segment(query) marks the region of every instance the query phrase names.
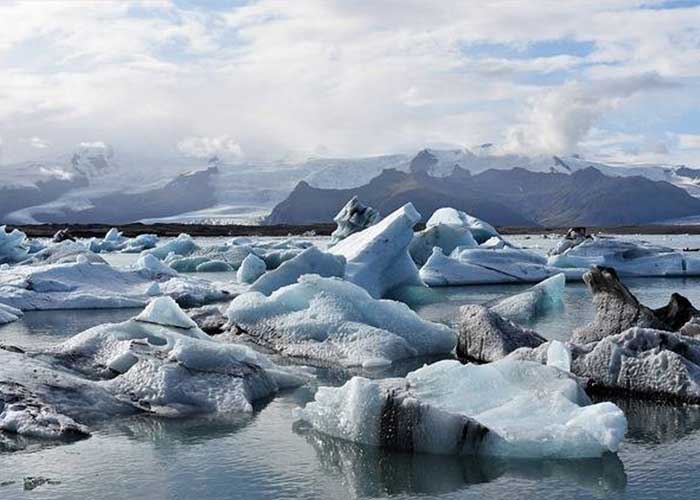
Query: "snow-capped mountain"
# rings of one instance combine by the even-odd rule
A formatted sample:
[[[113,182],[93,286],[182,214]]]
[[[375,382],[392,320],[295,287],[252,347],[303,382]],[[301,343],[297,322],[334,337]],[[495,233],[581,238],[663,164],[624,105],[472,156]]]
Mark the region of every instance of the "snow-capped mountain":
[[[179,156],[135,155],[121,152],[102,142],[81,143],[75,151],[57,158],[0,166],[0,222],[26,223],[79,220],[83,222],[122,222],[134,220],[222,223],[255,223],[287,197],[301,180],[313,188],[344,190],[364,186],[388,169],[440,178],[451,176],[457,169],[476,175],[491,170],[525,169],[530,172],[571,174],[592,167],[609,177],[641,176],[650,180],[668,182],[700,198],[700,171],[681,166],[609,164],[587,160],[578,156],[528,156],[495,154],[493,145],[485,144],[469,149],[426,149],[414,154],[399,154],[353,158],[314,158],[303,161],[295,160],[227,163],[215,157],[208,160]]]

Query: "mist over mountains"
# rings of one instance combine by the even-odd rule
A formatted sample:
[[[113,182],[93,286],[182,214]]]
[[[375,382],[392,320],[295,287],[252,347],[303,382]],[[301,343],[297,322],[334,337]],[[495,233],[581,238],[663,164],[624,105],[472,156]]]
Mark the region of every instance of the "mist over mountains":
[[[0,166],[0,223],[113,223],[168,221],[200,223],[235,223],[304,224],[330,221],[345,202],[355,195],[385,215],[410,200],[425,217],[441,206],[452,206],[498,225],[541,226],[637,224],[661,222],[700,215],[700,171],[684,166],[648,165],[617,165],[594,162],[580,157],[493,155],[490,143],[471,149],[425,149],[414,155],[400,154],[354,158],[317,158],[301,161],[231,163],[215,156],[207,160],[187,158],[136,158],[121,154],[105,143],[84,143],[72,154],[53,160]]]

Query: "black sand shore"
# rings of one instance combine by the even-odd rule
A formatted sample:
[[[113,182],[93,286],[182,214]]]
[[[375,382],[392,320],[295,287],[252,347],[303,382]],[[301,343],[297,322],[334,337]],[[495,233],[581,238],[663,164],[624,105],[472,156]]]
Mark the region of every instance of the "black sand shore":
[[[102,237],[112,227],[116,227],[127,236],[132,237],[140,234],[149,233],[161,236],[176,236],[181,233],[187,233],[193,236],[203,237],[228,236],[279,236],[311,234],[328,235],[335,229],[335,224],[285,225],[214,225],[167,223],[147,224],[131,223],[122,225],[96,224],[46,224],[24,225],[8,225],[8,229],[17,228],[31,237],[51,237],[60,229],[68,228],[73,236],[81,238],[88,237]],[[700,225],[628,225],[624,226],[587,227],[588,233],[627,234],[700,234]],[[569,227],[522,227],[506,226],[497,228],[504,235],[530,234],[564,234]],[[422,229],[421,224],[415,229]]]

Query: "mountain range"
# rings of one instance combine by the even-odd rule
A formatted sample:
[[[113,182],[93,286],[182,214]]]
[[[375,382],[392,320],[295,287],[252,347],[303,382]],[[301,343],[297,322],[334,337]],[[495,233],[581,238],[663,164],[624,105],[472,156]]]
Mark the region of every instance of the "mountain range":
[[[222,223],[295,223],[329,222],[342,205],[355,194],[384,214],[411,200],[427,218],[434,209],[447,205],[462,209],[498,225],[639,224],[700,215],[700,170],[671,165],[617,165],[590,161],[579,157],[497,155],[489,144],[470,149],[424,150],[415,155],[399,154],[354,158],[314,158],[303,161],[229,162],[214,157],[207,160],[182,157],[137,157],[118,153],[104,143],[84,143],[74,152],[63,157],[0,166],[0,223],[80,222],[84,223],[171,222]]]

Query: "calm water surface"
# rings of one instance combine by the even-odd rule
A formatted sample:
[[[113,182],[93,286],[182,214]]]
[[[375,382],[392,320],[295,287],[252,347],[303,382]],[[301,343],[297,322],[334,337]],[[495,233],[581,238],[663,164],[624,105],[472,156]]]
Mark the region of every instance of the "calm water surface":
[[[315,387],[303,387],[260,404],[254,414],[230,419],[198,419],[170,420],[139,417],[113,420],[98,427],[90,439],[57,446],[46,446],[12,454],[0,454],[0,499],[28,498],[45,499],[112,499],[133,498],[168,499],[379,498],[529,498],[700,499],[700,408],[674,407],[624,400],[616,400],[629,419],[629,432],[620,453],[593,460],[563,461],[506,460],[441,457],[384,452],[328,438],[292,423],[292,409],[312,399]],[[0,327],[0,342],[29,346],[53,344],[94,325],[130,318],[135,311],[60,311],[27,313],[21,321]],[[410,303],[424,317],[448,323],[457,321],[459,305],[484,302],[528,288],[516,285],[496,285],[407,292]],[[582,284],[567,284],[563,310],[530,325],[549,338],[567,339],[573,329],[590,320],[593,313],[589,295]],[[626,282],[645,305],[663,305],[672,291],[678,291],[700,305],[700,279],[634,279]],[[318,384],[341,384],[347,377],[334,371],[318,373]],[[24,478],[38,476],[52,481],[25,492]],[[548,240],[532,236],[517,243],[547,246]],[[390,375],[401,375],[417,366],[396,366]],[[676,238],[679,247],[700,243]],[[369,377],[388,375],[368,372]]]

